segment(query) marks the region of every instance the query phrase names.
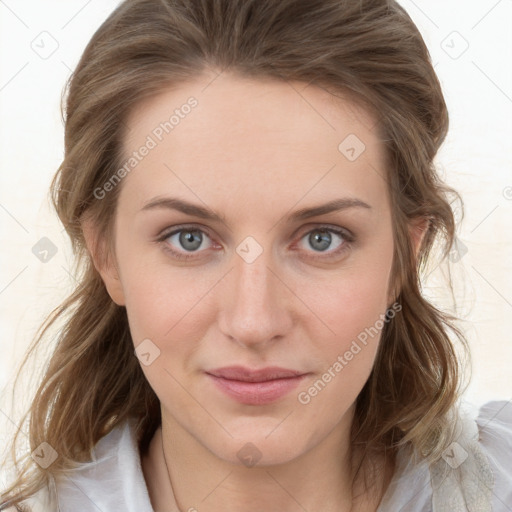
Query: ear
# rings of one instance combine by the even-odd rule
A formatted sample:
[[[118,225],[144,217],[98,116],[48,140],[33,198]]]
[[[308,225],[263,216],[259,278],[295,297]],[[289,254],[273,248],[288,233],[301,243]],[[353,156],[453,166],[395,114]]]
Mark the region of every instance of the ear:
[[[82,230],[87,248],[93,262],[94,266],[100,275],[111,298],[118,306],[125,306],[125,300],[122,285],[114,256],[109,254],[104,239],[99,239],[96,227],[90,218],[84,218],[81,222]]]
[[[418,217],[409,222],[409,232],[412,244],[413,251],[416,258],[417,258],[420,252],[423,242],[425,236],[429,228],[430,224],[430,219],[426,217]]]
[[[413,252],[416,260],[418,258],[423,242],[425,236],[430,226],[430,219],[427,217],[417,217],[408,222],[408,230],[412,245]],[[391,304],[397,300],[401,286],[398,282],[395,282],[390,289],[390,294],[387,301]]]

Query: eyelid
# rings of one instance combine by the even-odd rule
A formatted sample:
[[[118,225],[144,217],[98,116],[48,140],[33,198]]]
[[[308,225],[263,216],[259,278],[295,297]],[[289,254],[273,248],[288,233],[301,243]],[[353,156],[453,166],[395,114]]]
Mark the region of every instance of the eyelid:
[[[342,237],[343,241],[339,247],[333,250],[328,250],[324,252],[306,251],[309,253],[308,260],[329,262],[331,260],[340,260],[347,251],[351,249],[356,239],[355,235],[348,229],[337,225],[332,225],[324,223],[310,223],[304,231],[300,230],[300,236],[298,236],[298,241],[293,244],[294,247],[303,240],[306,235],[314,231],[326,231]]]
[[[215,243],[214,241],[215,237],[210,229],[204,225],[191,223],[193,224],[180,224],[165,228],[155,237],[155,242],[165,242],[169,237],[174,235],[182,231],[199,231],[202,233],[207,235],[210,240]]]
[[[195,230],[200,231],[208,235],[211,240],[213,238],[210,229],[206,226],[194,224],[179,224],[167,227],[160,231],[160,233],[155,236],[156,241],[161,241],[166,239],[177,232],[181,231],[190,230],[190,231]]]
[[[314,230],[323,230],[337,232],[343,234],[347,241],[355,241],[355,235],[347,228],[337,225],[326,223],[316,222],[318,223],[310,223],[306,225],[301,227],[298,232],[303,234],[299,237],[302,238],[306,234]]]
[[[352,241],[356,238],[354,235],[348,228],[332,224],[319,222],[315,223],[309,223],[303,226],[293,233],[292,237],[295,237],[302,232],[301,238],[309,232],[315,229],[322,229],[336,231],[341,231],[345,236],[347,240]],[[156,235],[156,240],[159,241],[165,239],[179,231],[188,229],[192,230],[196,229],[205,233],[212,239],[211,231],[206,226],[198,224],[180,224],[164,228],[160,233]]]
[[[344,239],[340,249],[326,252],[326,256],[322,256],[322,251],[314,255],[315,251],[309,251],[313,254],[312,259],[328,259],[329,256],[334,257],[345,251],[356,239],[355,235],[351,231],[344,227],[336,225],[332,225],[327,223],[310,223],[302,226],[294,233],[293,237],[298,236],[298,240],[293,245],[300,241],[309,233],[316,230],[322,230],[337,234]],[[192,258],[204,251],[188,253],[179,251],[171,248],[164,242],[171,236],[182,231],[190,230],[191,231],[196,230],[206,234],[213,242],[213,238],[210,231],[206,226],[194,224],[183,224],[166,228],[157,235],[156,242],[163,243],[166,250],[174,255],[179,259],[187,259]],[[297,236],[297,232],[302,234]]]

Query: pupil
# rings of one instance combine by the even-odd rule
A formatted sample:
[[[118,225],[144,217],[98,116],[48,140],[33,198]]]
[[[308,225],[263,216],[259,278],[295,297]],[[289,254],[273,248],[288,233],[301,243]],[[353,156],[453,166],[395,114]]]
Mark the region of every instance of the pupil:
[[[198,231],[187,231],[189,232],[184,232],[180,237],[180,241],[184,247],[193,250],[198,248],[201,244],[201,239],[199,235],[198,237]],[[194,244],[194,241],[199,243]],[[189,245],[191,244],[192,246]]]
[[[325,231],[317,231],[313,236],[313,240],[316,244],[317,240],[320,244],[319,250],[323,251],[324,250],[328,248],[330,244],[330,242],[331,234]]]

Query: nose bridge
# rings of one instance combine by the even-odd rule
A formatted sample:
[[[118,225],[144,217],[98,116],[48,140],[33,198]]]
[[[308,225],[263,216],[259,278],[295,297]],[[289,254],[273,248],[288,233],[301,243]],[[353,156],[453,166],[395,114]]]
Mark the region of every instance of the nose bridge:
[[[230,298],[225,301],[222,313],[224,319],[223,326],[225,334],[243,344],[252,345],[268,342],[278,336],[285,334],[290,325],[290,313],[287,309],[289,302],[285,297],[285,287],[276,276],[272,259],[272,253],[270,249],[263,250],[255,256],[256,247],[250,239],[247,244],[241,243],[237,249],[237,254],[234,255],[234,266],[228,287]]]
[[[244,309],[249,308],[255,311],[264,307],[269,307],[272,293],[272,288],[276,286],[272,279],[272,274],[270,268],[270,261],[265,252],[257,257],[254,261],[249,262],[240,257],[235,266],[234,280],[236,280],[235,287],[235,291],[237,298],[236,305],[243,306]]]

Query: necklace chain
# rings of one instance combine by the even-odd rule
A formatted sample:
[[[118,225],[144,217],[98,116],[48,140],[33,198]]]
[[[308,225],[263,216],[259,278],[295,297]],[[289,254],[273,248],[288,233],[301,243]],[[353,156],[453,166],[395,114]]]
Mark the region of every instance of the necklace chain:
[[[165,453],[163,438],[163,430],[161,430],[161,443],[162,451],[164,462],[166,468],[169,484],[171,488],[174,500],[176,501],[175,495],[174,494],[174,490],[172,484],[172,482],[169,469],[166,458]],[[180,510],[177,504],[176,505],[178,508],[178,512],[181,512],[181,508]]]

